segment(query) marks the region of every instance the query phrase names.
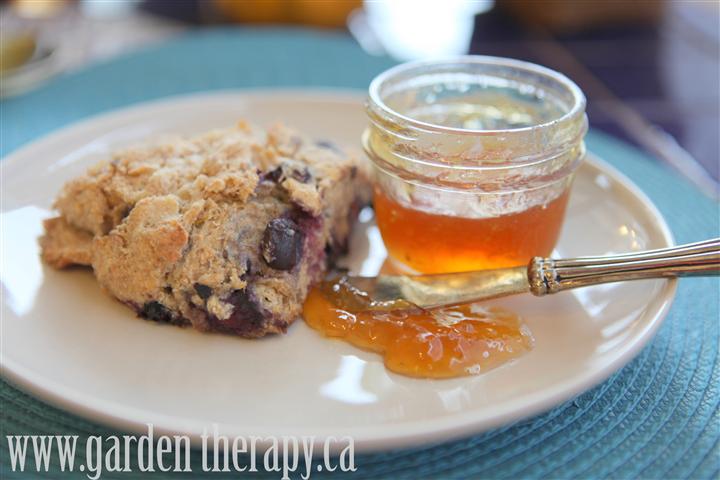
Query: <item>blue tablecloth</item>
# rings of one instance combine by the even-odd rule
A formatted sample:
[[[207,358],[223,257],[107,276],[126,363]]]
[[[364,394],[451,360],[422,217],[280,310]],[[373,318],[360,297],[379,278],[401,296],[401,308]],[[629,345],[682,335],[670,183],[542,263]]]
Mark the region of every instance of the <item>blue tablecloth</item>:
[[[357,477],[425,478],[430,477],[541,478],[718,478],[720,471],[720,362],[717,355],[720,338],[720,285],[717,278],[682,279],[672,311],[657,335],[635,360],[598,387],[540,416],[463,440],[414,450],[365,455],[357,458]],[[58,78],[34,92],[1,102],[1,156],[49,132],[96,113],[155,98],[190,92],[229,88],[286,86],[322,86],[365,89],[372,78],[393,63],[388,59],[368,56],[347,36],[299,30],[224,30],[202,31]],[[590,148],[629,176],[653,199],[668,221],[679,244],[720,235],[719,205],[701,194],[678,175],[625,144],[591,130],[587,140]],[[5,435],[27,433],[106,435],[117,433],[49,406],[2,382],[0,388],[2,437],[0,441],[0,478],[12,478]],[[52,477],[62,476],[54,458]],[[201,475],[200,468],[194,468],[193,478]]]

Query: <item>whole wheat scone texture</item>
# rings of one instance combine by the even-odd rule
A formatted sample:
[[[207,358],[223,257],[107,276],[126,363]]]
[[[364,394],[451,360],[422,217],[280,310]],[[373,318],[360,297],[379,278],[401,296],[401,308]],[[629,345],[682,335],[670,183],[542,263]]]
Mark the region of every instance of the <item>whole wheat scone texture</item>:
[[[45,222],[45,234],[40,240],[44,261],[57,268],[78,265],[90,265],[103,288],[144,317],[161,322],[189,324],[198,329],[230,332],[247,338],[284,331],[301,314],[303,301],[311,284],[321,278],[330,259],[344,250],[357,210],[370,200],[370,186],[364,164],[331,144],[311,140],[286,127],[276,126],[263,133],[242,122],[232,128],[214,131],[192,138],[172,138],[159,145],[129,149],[115,154],[112,159],[94,166],[83,176],[66,183],[54,206],[60,215]]]

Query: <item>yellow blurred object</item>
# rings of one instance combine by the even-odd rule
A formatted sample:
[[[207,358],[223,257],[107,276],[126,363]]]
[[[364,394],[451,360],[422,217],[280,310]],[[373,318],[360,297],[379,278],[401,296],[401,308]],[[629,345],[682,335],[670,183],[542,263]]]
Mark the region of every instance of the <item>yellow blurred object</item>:
[[[349,13],[355,9],[361,7],[363,1],[345,0],[328,1],[306,0],[295,0],[296,9],[295,13],[296,17],[296,21],[300,23],[331,27],[345,27]]]
[[[9,71],[17,68],[28,62],[34,54],[36,49],[36,43],[34,35],[26,33],[9,36],[4,36],[0,37],[0,74],[4,74]]]
[[[233,21],[244,23],[285,23],[302,24],[326,27],[344,27],[349,13],[362,5],[362,0],[213,0],[214,5],[218,11]]]
[[[69,5],[69,0],[13,0],[11,4],[12,8],[17,15],[24,18],[48,18],[56,15],[67,6]]]

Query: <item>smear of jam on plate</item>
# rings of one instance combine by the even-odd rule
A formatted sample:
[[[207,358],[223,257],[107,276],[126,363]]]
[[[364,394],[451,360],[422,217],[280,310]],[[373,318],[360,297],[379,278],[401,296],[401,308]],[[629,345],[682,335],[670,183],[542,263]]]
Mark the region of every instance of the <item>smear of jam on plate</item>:
[[[327,336],[342,339],[358,347],[381,354],[388,369],[402,375],[427,378],[446,378],[480,374],[516,358],[531,350],[534,341],[531,334],[518,315],[506,310],[477,303],[433,309],[425,309],[403,302],[392,304],[372,305],[362,293],[355,290],[340,277],[320,283],[310,291],[304,306],[304,317],[307,324]]]

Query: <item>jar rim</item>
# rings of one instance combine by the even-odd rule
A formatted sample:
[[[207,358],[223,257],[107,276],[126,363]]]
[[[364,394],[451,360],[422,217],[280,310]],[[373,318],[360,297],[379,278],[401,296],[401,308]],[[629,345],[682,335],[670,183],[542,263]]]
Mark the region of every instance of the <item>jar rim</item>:
[[[530,132],[568,122],[580,115],[583,115],[586,107],[586,98],[578,85],[565,75],[549,68],[530,62],[510,58],[479,55],[466,55],[460,56],[408,62],[396,66],[384,71],[373,79],[369,87],[369,99],[385,113],[408,124],[408,126],[417,128],[427,131],[460,135],[498,135],[510,133],[519,134]],[[464,63],[469,64],[508,67],[516,70],[546,77],[567,90],[572,98],[572,106],[559,117],[545,122],[523,127],[500,129],[471,129],[445,126],[418,120],[398,112],[388,106],[380,96],[380,89],[388,80],[405,72],[424,67],[438,67]]]

